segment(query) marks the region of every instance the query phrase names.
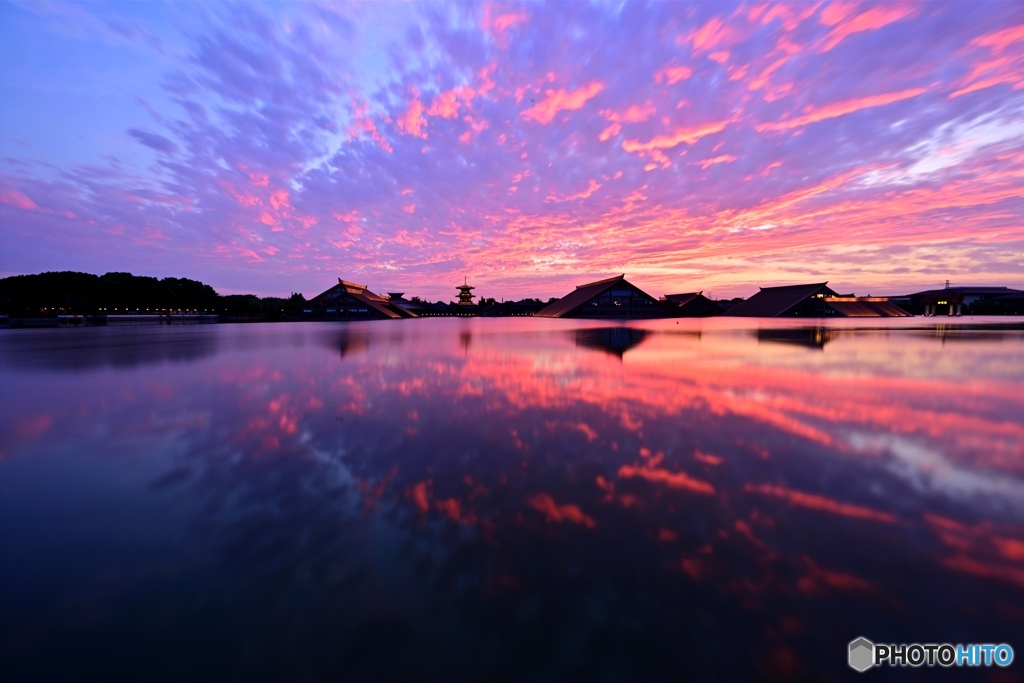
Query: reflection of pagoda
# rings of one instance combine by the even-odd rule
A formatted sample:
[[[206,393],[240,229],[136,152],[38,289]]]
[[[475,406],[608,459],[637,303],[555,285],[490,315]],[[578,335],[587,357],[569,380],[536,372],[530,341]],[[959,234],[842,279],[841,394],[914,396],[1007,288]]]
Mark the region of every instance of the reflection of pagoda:
[[[476,288],[468,285],[468,279],[464,277],[464,285],[456,287],[460,292],[458,296],[459,300],[457,305],[464,306],[469,306],[474,305],[473,299],[474,295],[471,294],[471,290]]]

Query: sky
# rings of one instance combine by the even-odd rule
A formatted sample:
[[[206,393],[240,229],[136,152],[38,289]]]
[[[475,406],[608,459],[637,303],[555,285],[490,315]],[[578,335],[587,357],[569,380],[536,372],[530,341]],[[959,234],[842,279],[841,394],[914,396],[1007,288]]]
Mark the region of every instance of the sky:
[[[653,295],[701,290],[714,298],[749,297],[760,286],[826,281],[837,291],[884,296],[955,284],[1024,287],[1024,4],[993,2],[321,3],[0,3],[0,276],[62,270],[193,278],[225,293],[314,296],[342,278],[376,290],[450,301],[465,277],[481,296],[503,299],[562,296],[576,285],[621,274]]]

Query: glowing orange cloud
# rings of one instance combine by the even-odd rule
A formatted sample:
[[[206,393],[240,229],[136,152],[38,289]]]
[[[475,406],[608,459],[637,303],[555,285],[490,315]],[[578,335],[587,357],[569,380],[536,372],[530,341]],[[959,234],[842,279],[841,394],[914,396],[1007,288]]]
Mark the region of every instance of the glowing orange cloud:
[[[691,40],[694,50],[706,52],[720,46],[727,46],[737,41],[741,36],[738,30],[731,25],[724,22],[718,17],[714,17],[692,35]]]
[[[722,163],[730,163],[739,158],[733,155],[726,154],[711,158],[705,159],[700,162],[701,169],[705,169],[712,165]]]
[[[412,88],[413,98],[406,112],[398,121],[398,128],[405,134],[423,138],[427,137],[425,130],[427,124],[426,120],[423,116],[424,112],[424,108],[422,103],[419,98],[418,89]]]
[[[599,133],[599,140],[603,142],[606,141],[620,133],[622,128],[621,124],[616,122],[610,125]]]
[[[914,97],[926,92],[926,88],[915,88],[896,92],[848,100],[823,107],[819,109],[813,108],[805,115],[773,123],[762,124],[755,127],[759,132],[770,131],[784,131],[804,126],[808,124],[838,117],[864,109],[882,106]]]
[[[870,9],[849,20],[845,20],[844,12],[848,10],[851,6],[844,6],[833,9],[829,5],[822,14],[822,23],[836,26],[826,37],[819,51],[826,52],[834,48],[847,37],[856,33],[880,29],[887,25],[911,17],[918,11],[914,6],[907,4],[876,4]]]
[[[664,83],[671,85],[688,78],[692,75],[692,69],[685,66],[668,66],[661,69],[655,73],[654,77],[655,83]]]
[[[604,89],[604,85],[597,81],[593,81],[571,92],[561,89],[556,90],[550,89],[546,91],[547,97],[532,107],[522,112],[521,117],[543,124],[550,123],[560,111],[575,110],[581,109],[585,103],[594,97]]]
[[[683,143],[692,145],[703,137],[720,132],[725,129],[729,122],[725,120],[701,125],[696,127],[679,129],[671,134],[658,136],[646,142],[642,142],[636,139],[625,140],[622,144],[623,149],[630,153],[641,153],[659,150],[671,149]]]
[[[1000,52],[1006,49],[1011,44],[1024,40],[1024,23],[981,36],[971,41],[972,44],[991,48],[995,52]]]
[[[445,118],[453,118],[459,115],[459,104],[457,96],[454,91],[446,91],[437,96],[427,111],[427,115]]]

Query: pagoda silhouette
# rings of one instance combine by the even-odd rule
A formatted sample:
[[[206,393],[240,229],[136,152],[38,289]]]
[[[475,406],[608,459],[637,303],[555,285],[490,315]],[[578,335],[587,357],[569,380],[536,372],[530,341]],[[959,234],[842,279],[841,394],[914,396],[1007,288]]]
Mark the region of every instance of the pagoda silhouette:
[[[464,277],[464,284],[461,286],[456,286],[459,291],[458,298],[459,298],[458,305],[463,306],[470,306],[474,305],[473,299],[474,295],[470,291],[476,288],[468,285],[468,278]]]

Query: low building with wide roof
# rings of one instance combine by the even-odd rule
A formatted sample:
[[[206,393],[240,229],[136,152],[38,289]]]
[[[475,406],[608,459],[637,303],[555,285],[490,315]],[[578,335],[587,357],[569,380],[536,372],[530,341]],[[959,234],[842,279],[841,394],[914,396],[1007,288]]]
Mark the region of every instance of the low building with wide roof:
[[[1015,300],[1024,295],[1024,291],[1001,286],[952,286],[948,285],[944,288],[928,290],[891,298],[909,311],[927,316],[942,315],[959,315],[964,312],[975,313],[1011,313],[1022,309]]]
[[[861,297],[837,294],[824,283],[815,283],[761,288],[758,293],[727,311],[724,315],[738,317],[803,317],[812,318],[845,317],[910,317],[911,315],[884,297]]]
[[[536,317],[563,318],[620,319],[638,319],[672,317],[672,312],[664,304],[626,280],[624,274],[619,276],[577,286],[575,290],[536,313]]]
[[[337,284],[313,298],[302,306],[290,312],[285,318],[291,320],[372,320],[413,318],[418,317],[417,313],[396,304],[388,298],[369,291],[367,286],[339,279]]]
[[[710,317],[724,314],[726,309],[704,296],[702,291],[695,292],[665,295],[662,299],[673,311],[677,317]]]
[[[812,317],[817,308],[815,300],[830,296],[836,296],[836,293],[827,286],[827,282],[818,283],[770,287],[762,287],[758,293],[727,311],[725,315],[739,317]]]

